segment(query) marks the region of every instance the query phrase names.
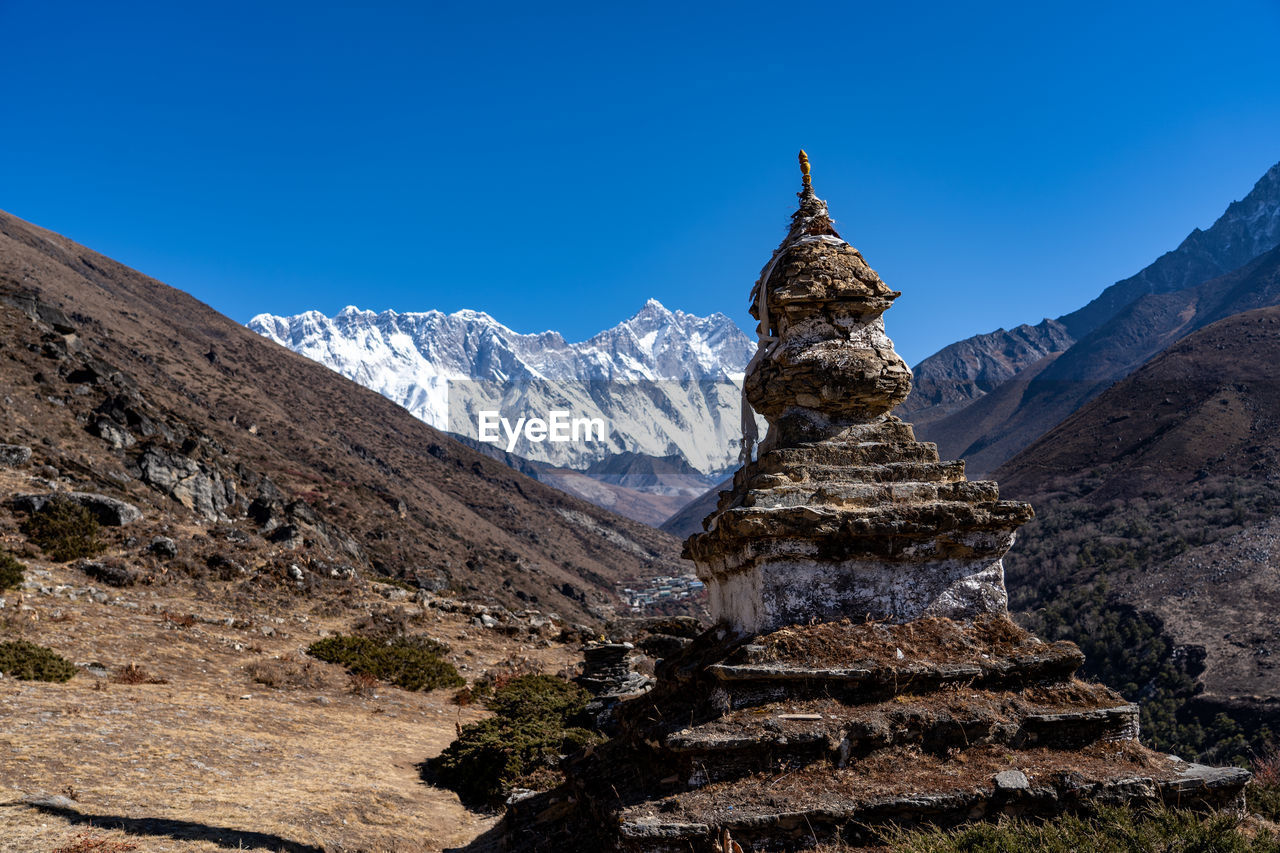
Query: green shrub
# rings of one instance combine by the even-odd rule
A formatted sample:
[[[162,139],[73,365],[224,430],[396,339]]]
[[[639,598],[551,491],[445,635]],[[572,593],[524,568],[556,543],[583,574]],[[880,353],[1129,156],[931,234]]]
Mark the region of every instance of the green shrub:
[[[550,719],[567,720],[581,713],[591,696],[584,689],[563,679],[546,675],[528,674],[514,678],[496,689],[491,697],[485,700],[485,706],[500,717],[516,721],[533,721]]]
[[[1250,813],[1257,814],[1274,822],[1280,822],[1280,787],[1256,784],[1249,786],[1246,793],[1247,806]]]
[[[98,540],[99,523],[90,510],[61,495],[56,495],[50,499],[40,511],[33,513],[23,526],[23,530],[30,540],[39,546],[51,560],[62,562],[92,556],[100,551],[102,546]]]
[[[466,682],[451,664],[439,657],[442,646],[426,640],[402,638],[389,642],[383,642],[364,636],[334,635],[317,641],[308,648],[308,653],[321,660],[342,665],[354,674],[365,674],[391,683],[404,689],[413,691],[462,686]]]
[[[1229,814],[1204,815],[1186,811],[1108,807],[1089,817],[1065,815],[1044,822],[1024,819],[1003,819],[996,823],[976,823],[949,830],[925,829],[891,831],[884,839],[894,853],[1074,853],[1079,850],[1094,853],[1147,853],[1152,850],[1173,853],[1280,853],[1280,839],[1266,832],[1249,837],[1239,831],[1239,819]]]
[[[594,732],[570,724],[581,713],[590,697],[586,691],[561,679],[544,675],[523,675],[497,688],[484,703],[496,716],[463,727],[459,737],[429,764],[437,782],[455,791],[465,804],[494,806],[500,804],[507,792],[523,778],[557,766],[561,757],[602,739]]]
[[[22,640],[0,641],[0,671],[6,675],[21,680],[32,680],[62,682],[69,680],[78,671],[74,665],[50,649]]]
[[[25,567],[9,553],[0,551],[0,591],[17,587],[23,581]]]

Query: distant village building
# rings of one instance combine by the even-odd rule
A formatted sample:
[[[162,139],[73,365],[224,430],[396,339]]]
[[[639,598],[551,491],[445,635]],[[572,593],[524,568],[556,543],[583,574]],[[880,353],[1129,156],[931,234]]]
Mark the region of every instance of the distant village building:
[[[643,587],[623,587],[621,596],[632,613],[640,613],[650,606],[661,603],[688,599],[701,593],[705,588],[705,584],[695,576],[665,576],[653,578]]]

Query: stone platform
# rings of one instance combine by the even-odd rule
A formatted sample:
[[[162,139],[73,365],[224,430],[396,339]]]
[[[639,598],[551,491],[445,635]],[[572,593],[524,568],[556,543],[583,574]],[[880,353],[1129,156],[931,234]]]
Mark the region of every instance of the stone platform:
[[[684,551],[709,589],[711,612],[739,630],[753,632],[798,622],[839,618],[847,614],[904,621],[927,615],[962,617],[1004,611],[1007,603],[1001,559],[1013,542],[1015,529],[1033,516],[1029,504],[1000,500],[996,482],[965,480],[963,461],[940,461],[935,444],[916,441],[910,425],[883,414],[868,423],[851,426],[818,443],[768,449],[736,473],[731,491],[723,492],[716,512],[707,519],[707,532],[690,538]]]
[[[749,851],[808,849],[819,842],[867,843],[887,825],[950,824],[1003,815],[1049,815],[1114,803],[1157,802],[1202,809],[1238,808],[1249,773],[1232,768],[1218,770],[1180,762],[1138,744],[1138,709],[1107,688],[1074,678],[1083,656],[1071,643],[1043,644],[1002,616],[992,615],[966,623],[928,617],[905,624],[835,622],[786,628],[750,638],[734,639],[723,628],[708,633],[661,669],[655,691],[618,707],[619,736],[565,764],[566,782],[557,789],[511,804],[505,821],[467,850],[608,850],[713,853],[724,829]]]

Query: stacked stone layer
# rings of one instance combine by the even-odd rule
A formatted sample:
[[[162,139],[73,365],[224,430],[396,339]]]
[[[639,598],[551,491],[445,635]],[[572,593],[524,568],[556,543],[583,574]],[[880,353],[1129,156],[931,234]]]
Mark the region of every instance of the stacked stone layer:
[[[567,762],[565,785],[512,805],[504,822],[469,850],[608,850],[713,853],[725,829],[747,850],[800,850],[824,842],[867,843],[888,825],[950,824],[1002,815],[1047,815],[1123,802],[1168,803],[1188,808],[1237,807],[1248,773],[1186,764],[1138,744],[1138,708],[1105,687],[1073,678],[1083,658],[1072,643],[1043,644],[1002,617],[988,615],[968,624],[930,617],[903,625],[843,622],[790,628],[736,641],[724,628],[709,633],[663,667],[657,689],[616,709],[620,731],[612,741]]]
[[[995,482],[967,482],[962,463],[940,461],[934,444],[917,442],[910,426],[887,414],[909,391],[911,374],[886,335],[882,315],[899,294],[889,289],[856,250],[837,236],[822,201],[805,192],[788,235],[758,281],[753,313],[759,321],[763,347],[748,369],[743,389],[753,408],[771,423],[758,459],[745,464],[705,525],[707,532],[689,538],[685,551],[708,588],[712,616],[745,634],[775,629],[788,624],[848,617],[906,621],[928,615],[963,618],[1006,611],[1002,558],[1012,543],[1015,529],[1033,516],[1028,504],[1000,500]]]
[[[631,642],[618,643],[597,643],[586,646],[583,651],[584,661],[583,672],[574,680],[592,694],[593,698],[587,705],[585,712],[598,730],[609,732],[613,731],[613,712],[620,701],[626,697],[636,695],[651,686],[651,679],[634,670],[631,665],[630,657],[635,647]]]
[[[794,408],[824,413],[839,421],[870,417],[890,410],[908,396],[911,372],[894,351],[880,316],[900,294],[888,289],[853,246],[828,236],[805,236],[783,248],[779,261],[766,271],[768,320],[779,342],[746,378],[746,391],[753,407],[772,422]]]
[[[844,428],[836,436],[810,444],[769,448],[735,475],[733,491],[723,493],[717,512],[707,520],[708,532],[689,538],[684,555],[696,562],[699,576],[708,586],[713,614],[744,632],[767,630],[792,623],[853,617],[906,621],[928,615],[958,617],[1005,611],[1002,558],[1012,543],[1015,529],[1032,516],[1029,504],[1000,500],[995,482],[965,480],[962,462],[941,462],[933,443],[916,442],[910,426],[883,414],[869,422]]]

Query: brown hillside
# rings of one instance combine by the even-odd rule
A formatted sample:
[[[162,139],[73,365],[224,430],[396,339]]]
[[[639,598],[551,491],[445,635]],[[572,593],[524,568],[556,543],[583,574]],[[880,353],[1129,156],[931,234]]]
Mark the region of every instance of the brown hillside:
[[[1280,478],[1280,306],[1239,313],[1183,338],[1133,374],[1107,390],[996,471],[1004,494],[1034,503],[1038,518],[1026,527],[1006,563],[1011,597],[1025,607],[1051,608],[1100,583],[1115,600],[1153,618],[1168,646],[1163,663],[1188,673],[1204,692],[1184,691],[1174,698],[1183,706],[1179,719],[1210,720],[1218,710],[1227,709],[1247,733],[1280,723],[1280,574]],[[1135,681],[1143,701],[1151,700],[1153,668],[1121,672]],[[1117,649],[1115,666],[1121,657],[1137,660],[1147,651]],[[1090,631],[1098,619],[1080,619],[1075,627],[1067,629]]]
[[[446,437],[386,399],[260,337],[189,296],[53,233],[0,212],[0,395],[5,402],[0,441],[34,447],[33,467],[47,472],[45,486],[33,481],[31,492],[54,488],[101,492],[133,502],[154,519],[166,515],[208,524],[248,518],[289,560],[370,568],[460,594],[582,618],[609,615],[618,578],[669,574],[680,568],[674,538],[542,485]]]
[[[1280,410],[1280,306],[1239,313],[1183,339],[1074,414],[997,470],[996,475],[1005,491],[1023,497],[1038,497],[1088,484],[1088,493],[1098,498],[1177,493],[1210,474],[1267,479],[1273,474],[1280,447],[1276,428]]]

